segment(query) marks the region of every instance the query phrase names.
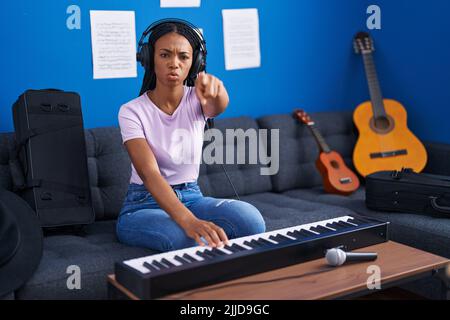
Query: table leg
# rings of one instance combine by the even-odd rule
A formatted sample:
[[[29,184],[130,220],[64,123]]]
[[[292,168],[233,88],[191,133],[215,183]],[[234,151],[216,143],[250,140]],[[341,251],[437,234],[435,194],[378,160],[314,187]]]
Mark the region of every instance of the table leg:
[[[434,275],[440,279],[441,283],[441,299],[446,300],[450,300],[450,265],[447,266],[438,270],[434,270]]]

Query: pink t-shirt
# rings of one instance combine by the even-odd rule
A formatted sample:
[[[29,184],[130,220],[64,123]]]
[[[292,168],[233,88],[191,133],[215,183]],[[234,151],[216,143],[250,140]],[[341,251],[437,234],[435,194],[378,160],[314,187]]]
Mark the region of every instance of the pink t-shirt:
[[[203,132],[205,124],[200,103],[196,95],[194,87],[184,86],[184,95],[178,107],[172,115],[166,114],[153,103],[146,93],[135,99],[121,106],[118,117],[123,143],[134,138],[145,138],[152,150],[156,158],[161,174],[170,185],[196,181],[198,177],[203,143]],[[130,183],[143,184],[132,163],[132,171]]]

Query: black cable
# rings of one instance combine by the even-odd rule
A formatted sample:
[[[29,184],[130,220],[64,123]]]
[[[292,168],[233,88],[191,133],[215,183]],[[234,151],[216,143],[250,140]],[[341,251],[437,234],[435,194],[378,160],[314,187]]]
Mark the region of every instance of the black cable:
[[[224,165],[221,162],[221,166],[229,182],[232,187],[235,194],[238,200],[240,200],[240,198],[236,190],[234,185],[231,180],[226,170]],[[206,124],[207,130],[210,130],[211,128],[209,123],[204,114],[203,109],[201,106],[202,114]],[[210,143],[214,143],[216,141],[214,140]],[[211,119],[212,122],[213,120],[213,118],[209,118]]]
[[[267,283],[286,280],[296,279],[307,276],[312,275],[319,274],[331,271],[336,268],[329,266],[328,267],[320,269],[316,271],[311,272],[298,275],[290,276],[283,277],[270,279],[257,281],[247,281],[228,284],[221,285],[210,288],[205,288],[192,291],[186,293],[178,296],[174,296],[175,300],[178,300],[191,295],[201,292],[211,291],[228,287],[243,285],[259,284],[263,283]]]

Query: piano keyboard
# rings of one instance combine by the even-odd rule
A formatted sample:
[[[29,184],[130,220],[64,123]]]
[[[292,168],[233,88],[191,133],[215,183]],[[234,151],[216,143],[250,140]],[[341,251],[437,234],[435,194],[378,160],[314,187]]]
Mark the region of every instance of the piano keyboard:
[[[340,217],[263,233],[229,240],[229,244],[218,248],[213,248],[206,246],[197,246],[128,260],[116,263],[115,268],[116,280],[141,299],[151,299],[177,292],[271,270],[306,261],[324,257],[326,249],[342,246],[344,250],[352,250],[387,241],[388,237],[388,223],[365,217],[349,216]]]

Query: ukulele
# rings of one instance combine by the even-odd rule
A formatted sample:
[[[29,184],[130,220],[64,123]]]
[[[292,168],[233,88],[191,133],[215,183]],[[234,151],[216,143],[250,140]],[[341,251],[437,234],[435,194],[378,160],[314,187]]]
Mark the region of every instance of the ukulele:
[[[353,163],[358,172],[364,177],[373,172],[388,170],[400,170],[405,167],[410,168],[417,172],[422,171],[427,161],[426,149],[419,140],[407,127],[407,114],[405,109],[399,102],[389,99],[383,99],[380,88],[372,55],[374,49],[373,42],[368,33],[360,32],[354,38],[354,50],[363,56],[364,64],[371,100],[360,104],[353,113],[353,120],[359,132],[359,136],[353,152]]]
[[[357,190],[360,184],[358,178],[355,173],[346,166],[340,154],[335,151],[332,151],[317,128],[316,129],[315,124],[307,114],[303,110],[295,109],[293,116],[309,127],[319,147],[320,151],[319,155],[316,161],[316,166],[322,176],[324,188],[326,192],[344,195],[348,195]]]

